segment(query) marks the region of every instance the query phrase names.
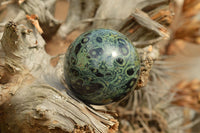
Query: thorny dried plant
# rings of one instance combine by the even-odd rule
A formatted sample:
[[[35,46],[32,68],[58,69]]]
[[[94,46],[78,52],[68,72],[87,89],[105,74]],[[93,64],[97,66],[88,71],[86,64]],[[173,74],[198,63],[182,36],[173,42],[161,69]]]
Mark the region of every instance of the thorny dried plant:
[[[200,43],[200,20],[198,16],[198,15],[200,12],[200,4],[199,0],[185,0],[182,6],[178,8],[176,8],[176,18],[174,22],[171,27],[172,31],[172,38],[171,43],[167,46],[166,53],[172,55],[170,54],[174,54],[178,53],[184,49],[186,44],[194,44],[199,45]]]

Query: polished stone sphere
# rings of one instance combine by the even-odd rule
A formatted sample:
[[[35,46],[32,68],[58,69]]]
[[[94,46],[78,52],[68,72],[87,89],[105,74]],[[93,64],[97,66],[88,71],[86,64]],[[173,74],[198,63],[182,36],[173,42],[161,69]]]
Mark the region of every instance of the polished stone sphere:
[[[131,43],[124,35],[116,31],[107,29],[96,29],[84,33],[79,36],[69,47],[67,51],[65,56],[64,67],[64,73],[65,81],[71,91],[77,97],[84,102],[88,104],[102,105],[121,100],[123,98],[134,89],[137,83],[139,77],[140,71],[140,62],[138,54],[135,47]]]

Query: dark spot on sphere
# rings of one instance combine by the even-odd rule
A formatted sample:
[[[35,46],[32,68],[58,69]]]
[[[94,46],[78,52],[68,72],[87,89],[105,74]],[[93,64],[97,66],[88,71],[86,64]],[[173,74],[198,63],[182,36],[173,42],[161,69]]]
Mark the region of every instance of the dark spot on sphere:
[[[107,76],[111,76],[113,74],[109,73],[104,74]]]
[[[118,43],[121,45],[126,45],[126,43],[124,39],[118,38]]]
[[[93,72],[98,71],[94,68],[89,68],[91,72]]]
[[[81,47],[81,43],[79,43],[75,48],[75,54],[77,55],[80,50],[82,46]]]
[[[98,72],[94,74],[98,77],[103,77],[105,76],[101,73]]]
[[[119,58],[121,57],[117,58],[116,60],[119,64],[123,64],[124,61],[123,58]]]
[[[70,71],[71,74],[76,77],[79,76],[79,72],[73,68],[71,68]]]
[[[95,49],[91,49],[89,52],[90,56],[93,58],[97,58],[98,56],[103,54],[103,49],[101,48],[97,48]]]
[[[87,43],[89,40],[89,38],[87,37],[84,38],[80,41],[83,43]]]
[[[104,75],[97,70],[99,69],[89,68],[92,73],[93,73],[98,77],[104,77]]]
[[[89,59],[91,58],[89,55],[85,56]]]
[[[85,65],[85,68],[88,68],[89,64],[87,62]]]
[[[76,83],[80,88],[82,86],[83,82],[83,80],[79,79],[76,81]]]
[[[134,74],[134,69],[132,68],[130,68],[127,70],[127,74],[130,76]]]
[[[74,91],[79,94],[81,94],[80,90],[81,92],[80,88],[82,88],[83,80],[81,79],[76,80],[75,82],[71,83],[71,87],[72,86]]]
[[[102,84],[98,83],[91,83],[88,85],[83,85],[83,80],[79,79],[74,83],[72,85],[73,89],[75,92],[76,93],[81,95],[93,93],[100,90],[101,88],[105,88],[104,87]]]
[[[73,57],[71,57],[71,62],[74,66],[77,62],[76,59]]]
[[[102,43],[102,38],[101,37],[97,37],[96,40],[97,42]]]
[[[137,79],[134,78],[130,80],[125,84],[126,87],[124,88],[132,88],[135,84],[137,80]]]
[[[87,90],[87,93],[92,93],[96,91],[98,91],[102,88],[104,88],[104,86],[100,83],[92,83],[87,86],[85,87],[89,88],[85,90]]]

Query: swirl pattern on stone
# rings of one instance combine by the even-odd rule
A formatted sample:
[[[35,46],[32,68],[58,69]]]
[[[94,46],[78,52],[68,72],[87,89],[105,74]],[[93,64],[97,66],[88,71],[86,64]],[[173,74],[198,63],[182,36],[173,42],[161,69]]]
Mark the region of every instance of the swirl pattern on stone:
[[[121,100],[123,98],[134,89],[137,83],[139,77],[140,71],[140,62],[138,54],[135,47],[131,43],[124,35],[116,31],[111,30],[107,29],[96,29],[84,33],[77,38],[69,47],[67,51],[65,56],[64,69],[64,73],[65,81],[69,88],[73,93],[77,97],[84,102],[89,104],[102,105]]]

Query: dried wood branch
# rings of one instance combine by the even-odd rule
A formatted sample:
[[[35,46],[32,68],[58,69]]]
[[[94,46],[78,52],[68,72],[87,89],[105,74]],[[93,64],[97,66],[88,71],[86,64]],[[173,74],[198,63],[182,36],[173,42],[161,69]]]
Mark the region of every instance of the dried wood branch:
[[[33,0],[35,1],[29,0],[27,0],[25,1],[19,5],[23,11],[25,11],[26,14],[31,15],[37,15],[39,19],[40,25],[42,28],[44,32],[43,36],[45,40],[47,40],[51,39],[51,37],[57,33],[57,31],[61,24],[62,23],[55,19],[52,13],[52,11],[55,7],[54,8],[55,1],[49,1]],[[50,7],[47,6],[51,5],[50,6]]]
[[[53,15],[54,15],[55,10],[55,6],[56,0],[42,0],[44,1],[38,0],[33,1],[31,0],[27,0],[23,1],[14,1],[14,3],[10,4],[9,4],[6,6],[7,10],[7,14],[4,19],[5,24],[8,21],[12,20],[15,22],[19,22],[22,20],[26,19],[26,18],[25,14],[30,16],[33,15],[37,16],[39,23],[41,27],[44,32],[42,35],[43,36],[45,40],[49,40],[53,37],[52,36],[56,34],[61,24],[61,22],[55,19]]]
[[[2,132],[21,132],[38,132],[38,130],[41,132],[68,132],[77,131],[102,132],[116,131],[118,123],[113,117],[105,113],[99,112],[95,110],[69,95],[66,91],[64,86],[61,82],[62,75],[57,75],[55,69],[49,64],[50,56],[45,53],[44,48],[45,43],[43,39],[37,31],[30,31],[34,27],[29,24],[25,26],[21,25],[17,25],[10,21],[5,27],[4,34],[1,42],[4,54],[5,62],[2,66],[4,71],[9,72],[11,75],[7,81],[0,85],[0,93],[1,97],[0,102],[1,113],[3,113],[3,117],[0,118],[1,127]],[[56,68],[58,69],[62,71],[62,68]]]

